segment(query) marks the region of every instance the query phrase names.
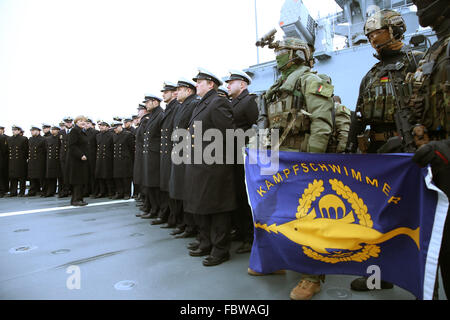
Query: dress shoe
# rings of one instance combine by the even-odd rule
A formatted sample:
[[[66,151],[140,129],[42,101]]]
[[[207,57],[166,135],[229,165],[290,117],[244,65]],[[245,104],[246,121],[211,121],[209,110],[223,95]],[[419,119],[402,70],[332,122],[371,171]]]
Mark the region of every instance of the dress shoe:
[[[18,196],[17,193],[15,194],[9,194],[8,197],[17,197]]]
[[[49,197],[53,197],[55,195],[53,194],[47,194],[43,196],[47,198]]]
[[[188,232],[184,231],[184,232],[175,236],[176,239],[187,238],[195,237],[196,235],[196,233],[192,232]]]
[[[28,193],[27,195],[28,197],[32,197],[36,196],[36,193]]]
[[[72,205],[73,206],[86,206],[87,204],[86,202],[82,201],[75,201],[77,202],[73,202]]]
[[[179,234],[181,234],[185,231],[183,229],[179,228],[174,228],[176,229],[171,232],[170,231],[170,235],[175,236]]]
[[[95,199],[102,198],[106,196],[102,194],[101,194],[97,194],[95,197]]]
[[[123,200],[130,200],[130,196],[125,196],[124,195]]]
[[[142,214],[138,213],[134,216],[138,217],[142,217]]]
[[[121,195],[115,194],[117,195],[114,195],[111,199],[115,200],[122,199],[123,199],[123,195]]]
[[[261,273],[257,272],[250,268],[248,268],[247,273],[252,276],[257,276],[274,275],[285,275],[286,273],[286,271],[284,270],[278,270],[271,273]]]
[[[230,259],[230,256],[228,252],[227,254],[222,257],[218,257],[210,256],[206,257],[202,262],[203,265],[208,267],[209,266],[215,266],[220,264]]]
[[[190,250],[189,253],[189,255],[194,257],[207,256],[210,254],[210,250],[203,250],[199,248],[195,250]]]
[[[44,194],[40,194],[41,199],[42,198],[47,196]]]
[[[149,224],[154,225],[158,225],[163,224],[167,222],[166,220],[159,218],[155,218],[157,219],[153,221]]]
[[[175,228],[176,226],[177,225],[166,223],[168,224],[166,224],[162,226],[161,227],[161,228],[166,229],[171,228]]]
[[[366,277],[362,277],[356,279],[351,282],[351,289],[355,291],[359,291],[361,292],[373,290],[368,288],[367,283],[368,278]],[[393,288],[393,284],[382,280],[381,281],[380,289],[391,289]]]
[[[58,198],[64,198],[69,196],[65,193],[58,193]]]
[[[236,251],[237,254],[242,254],[251,252],[252,247],[252,243],[246,242],[244,242]]]
[[[145,213],[145,214],[140,215],[141,219],[151,219],[151,217],[149,213]]]
[[[152,212],[154,213],[150,212],[150,217],[151,219],[155,219],[158,218],[158,213],[156,212]]]
[[[189,243],[187,246],[188,249],[191,250],[197,250],[199,247],[200,243],[199,241],[196,241]]]
[[[20,193],[19,192],[18,197],[25,197],[25,194],[24,193]]]

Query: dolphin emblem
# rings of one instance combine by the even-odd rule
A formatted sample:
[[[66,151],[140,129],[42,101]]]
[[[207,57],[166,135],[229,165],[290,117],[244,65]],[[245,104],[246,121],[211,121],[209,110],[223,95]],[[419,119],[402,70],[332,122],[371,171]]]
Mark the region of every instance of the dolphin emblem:
[[[355,222],[353,211],[341,219],[336,219],[316,218],[316,213],[314,208],[310,214],[302,218],[297,219],[281,225],[273,224],[269,226],[266,224],[255,223],[255,228],[260,228],[265,230],[270,233],[280,233],[292,241],[300,245],[309,247],[317,252],[325,254],[329,254],[328,249],[340,249],[353,251],[361,249],[363,244],[380,244],[393,238],[400,235],[405,235],[411,238],[420,251],[420,227],[414,230],[406,227],[401,227],[390,231],[384,234],[374,229],[353,223]]]

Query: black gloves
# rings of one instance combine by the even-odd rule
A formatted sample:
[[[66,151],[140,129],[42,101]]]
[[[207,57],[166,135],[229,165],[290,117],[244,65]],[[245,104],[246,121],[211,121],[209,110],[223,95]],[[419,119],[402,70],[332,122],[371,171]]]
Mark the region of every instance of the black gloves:
[[[437,187],[443,191],[450,199],[450,139],[439,141],[433,141],[425,145],[418,149],[412,159],[415,162],[422,167],[424,167],[428,164],[430,164],[432,169],[433,176],[433,180]]]

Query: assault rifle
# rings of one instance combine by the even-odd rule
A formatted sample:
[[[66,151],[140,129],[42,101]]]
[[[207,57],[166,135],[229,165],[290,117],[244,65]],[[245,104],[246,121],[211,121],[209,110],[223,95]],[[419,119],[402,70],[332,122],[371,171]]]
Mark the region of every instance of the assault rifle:
[[[417,149],[417,148],[413,134],[416,126],[411,124],[409,120],[411,117],[411,110],[400,101],[400,97],[398,96],[395,84],[393,84],[394,80],[391,72],[399,70],[404,67],[402,63],[387,65],[384,70],[388,71],[389,79],[386,85],[391,89],[389,90],[395,101],[396,109],[394,115],[395,125],[399,136],[390,138],[378,151],[378,153],[392,153],[399,152],[414,153]]]

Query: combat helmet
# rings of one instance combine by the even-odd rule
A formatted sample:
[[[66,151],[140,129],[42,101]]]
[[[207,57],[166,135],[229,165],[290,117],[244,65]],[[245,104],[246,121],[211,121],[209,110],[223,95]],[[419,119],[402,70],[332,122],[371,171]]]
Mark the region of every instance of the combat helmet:
[[[441,16],[448,18],[450,17],[450,8],[448,0],[411,0],[416,5],[418,10],[416,14],[419,20],[419,24],[423,27],[429,26],[436,22]]]
[[[311,59],[311,52],[307,42],[301,39],[292,37],[288,37],[278,42],[275,50],[276,57],[289,53],[289,59],[285,65],[291,65],[296,62],[300,60],[303,62],[310,63]],[[286,66],[279,66],[280,68],[284,68]]]
[[[393,10],[384,9],[376,12],[368,18],[364,26],[364,33],[367,38],[371,32],[382,29],[388,29],[391,35],[391,40],[402,40],[406,31],[406,25],[403,18],[400,13]]]

